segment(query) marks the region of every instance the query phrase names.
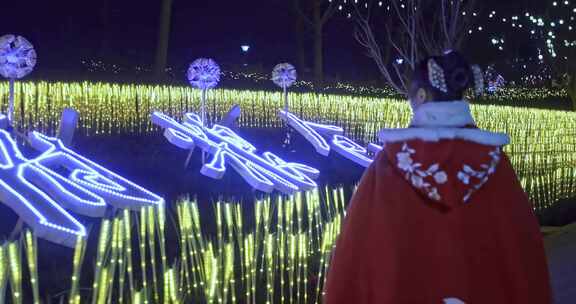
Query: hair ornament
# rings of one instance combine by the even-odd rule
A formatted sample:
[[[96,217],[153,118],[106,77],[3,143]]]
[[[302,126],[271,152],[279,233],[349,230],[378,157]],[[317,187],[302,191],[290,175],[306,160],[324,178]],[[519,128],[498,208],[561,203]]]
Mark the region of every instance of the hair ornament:
[[[435,88],[439,90],[444,93],[447,93],[448,91],[444,72],[442,68],[434,59],[430,59],[428,62],[428,73],[430,84]]]
[[[477,96],[481,95],[484,91],[484,79],[482,71],[479,65],[472,65],[471,68],[473,73],[474,79],[475,89],[475,93]]]

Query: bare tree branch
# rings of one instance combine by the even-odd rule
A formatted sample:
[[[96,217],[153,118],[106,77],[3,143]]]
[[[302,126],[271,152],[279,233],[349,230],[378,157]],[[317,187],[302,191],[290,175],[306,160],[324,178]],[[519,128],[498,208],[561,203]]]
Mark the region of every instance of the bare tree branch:
[[[409,76],[420,60],[427,56],[443,53],[446,49],[459,47],[466,37],[465,30],[471,19],[462,17],[463,11],[471,12],[477,0],[442,0],[438,1],[416,0],[389,0],[390,7],[387,11],[388,15],[382,17],[385,25],[376,27],[384,29],[381,35],[386,35],[384,48],[377,42],[374,22],[372,15],[372,5],[364,12],[355,6],[355,16],[357,28],[355,32],[355,39],[367,50],[367,55],[373,59],[381,73],[389,84],[400,93],[406,94],[409,83]],[[383,50],[386,54],[386,58],[384,58]]]
[[[381,73],[389,84],[397,91],[403,94],[407,91],[405,85],[403,81],[398,82],[388,67],[386,63],[389,60],[390,56],[383,57],[382,51],[379,45],[374,36],[368,20],[359,20],[358,23],[359,28],[355,33],[355,37],[358,42],[367,50],[367,55],[373,59]]]
[[[300,0],[293,0],[294,6],[295,11],[300,15],[302,19],[306,21],[306,24],[307,22],[309,26],[314,26],[314,23],[307,15],[302,9],[300,4]]]
[[[335,1],[331,1],[329,5],[324,12],[324,13],[321,18],[321,23],[324,24],[333,16],[336,11],[336,8]]]

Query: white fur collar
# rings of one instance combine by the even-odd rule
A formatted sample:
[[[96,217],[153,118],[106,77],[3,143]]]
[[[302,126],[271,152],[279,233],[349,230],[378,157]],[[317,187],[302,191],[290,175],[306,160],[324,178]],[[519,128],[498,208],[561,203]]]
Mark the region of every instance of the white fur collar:
[[[379,136],[380,141],[384,143],[412,140],[417,139],[429,142],[436,142],[444,139],[448,140],[459,139],[492,146],[502,146],[509,143],[509,137],[505,134],[464,127],[476,125],[471,115],[468,103],[461,101],[449,102],[427,103],[417,108],[412,119],[411,128],[403,129],[384,129],[380,131]]]
[[[454,101],[452,102],[440,102],[426,103],[419,106],[414,112],[412,121],[410,125],[412,127],[461,127],[469,125],[475,126],[476,124],[471,114],[469,104],[464,101]]]

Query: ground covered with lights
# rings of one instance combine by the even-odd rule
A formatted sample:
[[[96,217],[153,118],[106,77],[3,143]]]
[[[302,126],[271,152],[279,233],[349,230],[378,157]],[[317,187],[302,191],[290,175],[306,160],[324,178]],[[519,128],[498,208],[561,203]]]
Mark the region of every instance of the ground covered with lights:
[[[287,124],[277,112],[284,106],[281,93],[221,89],[208,92],[209,121],[219,121],[236,103],[242,110],[235,133],[260,151],[268,151],[289,162],[297,162],[318,169],[317,188],[287,196],[276,190],[269,194],[256,190],[239,171],[228,169],[221,179],[210,179],[203,173],[201,145],[189,158],[189,151],[167,141],[166,131],[151,119],[151,113],[159,112],[180,122],[186,113],[199,113],[200,93],[187,87],[106,84],[102,83],[68,83],[24,82],[16,85],[16,122],[20,130],[40,132],[49,136],[55,135],[62,110],[70,106],[80,112],[80,122],[71,149],[162,197],[166,203],[158,207],[146,207],[137,212],[113,208],[99,218],[77,215],[78,221],[86,227],[89,237],[76,239],[74,248],[65,248],[34,236],[29,230],[5,243],[0,251],[0,291],[13,291],[0,294],[0,304],[6,296],[16,303],[60,301],[105,303],[111,300],[117,303],[178,303],[188,301],[214,303],[306,303],[319,302],[331,250],[339,230],[347,202],[364,169],[359,163],[332,151],[326,157],[303,136],[294,131],[290,131],[290,142],[286,144]],[[537,109],[556,96],[557,92],[519,90],[513,93],[503,92],[480,102],[471,109],[481,128],[509,133],[513,143],[506,148],[522,184],[533,201],[538,214],[546,214],[557,202],[576,197],[576,115],[570,112]],[[398,99],[293,93],[290,97],[290,111],[304,121],[342,127],[344,136],[363,147],[371,143],[378,144],[377,132],[381,129],[407,126],[410,116],[409,105]],[[515,108],[503,105],[515,103],[510,96],[523,94],[535,103],[535,107]],[[0,231],[10,231],[17,221],[11,221],[2,221]],[[7,100],[8,85],[0,82],[0,100]],[[31,157],[31,149],[22,140],[18,144],[26,157]],[[184,146],[188,137],[173,131],[175,141]],[[14,213],[8,207],[0,206],[2,214]],[[189,126],[190,136],[201,131]]]

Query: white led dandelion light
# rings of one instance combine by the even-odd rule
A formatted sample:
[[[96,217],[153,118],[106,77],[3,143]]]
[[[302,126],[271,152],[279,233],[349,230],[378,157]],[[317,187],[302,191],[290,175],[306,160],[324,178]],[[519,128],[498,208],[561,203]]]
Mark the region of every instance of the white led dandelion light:
[[[202,124],[206,125],[206,91],[215,87],[216,87],[220,80],[221,71],[219,65],[212,59],[204,58],[200,58],[193,61],[188,68],[187,75],[188,80],[192,86],[202,90],[201,107]]]
[[[273,68],[272,75],[272,81],[284,90],[284,97],[285,105],[284,110],[288,112],[288,99],[287,88],[293,85],[297,78],[297,74],[296,70],[294,66],[288,63],[280,63]]]
[[[12,125],[14,108],[14,83],[16,79],[21,79],[30,73],[35,67],[37,59],[36,53],[31,43],[26,39],[24,37],[12,35],[5,35],[0,38],[0,74],[4,77],[9,79],[10,83],[9,105],[8,114],[8,122]]]

